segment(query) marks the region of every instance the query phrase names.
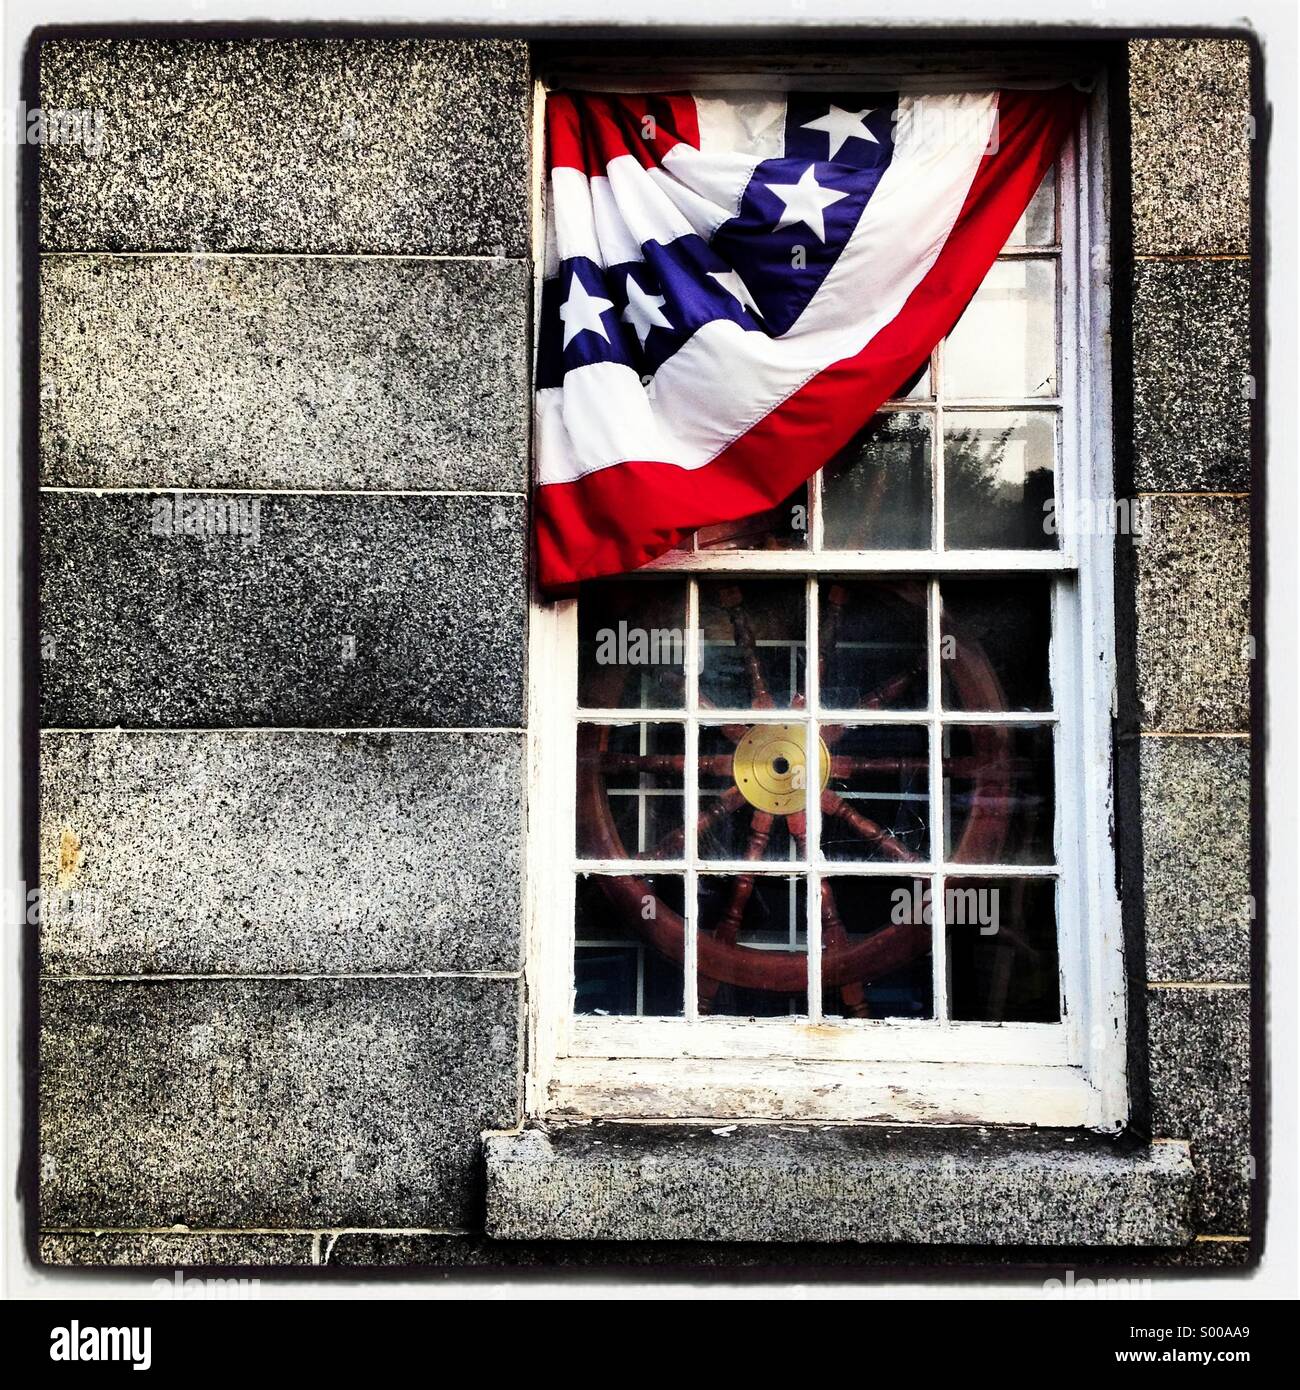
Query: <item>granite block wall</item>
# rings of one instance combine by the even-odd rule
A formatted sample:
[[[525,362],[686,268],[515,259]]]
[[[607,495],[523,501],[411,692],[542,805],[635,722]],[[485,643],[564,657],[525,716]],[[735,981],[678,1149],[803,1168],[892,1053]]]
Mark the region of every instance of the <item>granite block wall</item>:
[[[1136,613],[1151,1128],[1158,1135],[1189,1139],[1198,1172],[1195,1229],[1220,1245],[1246,1246],[1256,1170],[1250,1147],[1250,952],[1254,915],[1250,878],[1251,696],[1255,667],[1250,588],[1251,491],[1250,444],[1255,383],[1251,358],[1252,152],[1260,133],[1252,116],[1252,49],[1242,40],[1144,39],[1129,43],[1132,160],[1134,473],[1148,523],[1136,547]]]
[[[49,39],[40,52],[42,103],[104,113],[103,149],[42,148],[40,187],[41,779],[41,1257],[53,1264],[347,1266],[771,1264],[761,1244],[490,1242],[483,1237],[481,1132],[518,1123],[523,1046],[520,998],[527,602],[530,73],[523,42],[367,39]],[[1136,669],[1151,1133],[1190,1142],[1198,1173],[1192,1249],[1140,1254],[1156,1266],[1227,1267],[1248,1259],[1253,1168],[1249,1144],[1250,776],[1251,50],[1241,42],[1147,39],[1128,45],[1132,154],[1133,273],[1133,471],[1149,520],[1135,547]],[[783,1248],[795,1265],[884,1266],[917,1261],[907,1244]],[[1087,1251],[926,1249],[927,1263],[1089,1263]]]
[[[519,1118],[524,696],[526,692],[530,84],[527,46],[507,41],[252,39],[225,42],[52,38],[40,50],[41,104],[103,113],[102,149],[45,146],[40,171],[41,879],[43,888],[40,1137],[42,1256],[55,1264],[313,1264],[341,1229],[433,1235],[480,1227],[480,1134]]]

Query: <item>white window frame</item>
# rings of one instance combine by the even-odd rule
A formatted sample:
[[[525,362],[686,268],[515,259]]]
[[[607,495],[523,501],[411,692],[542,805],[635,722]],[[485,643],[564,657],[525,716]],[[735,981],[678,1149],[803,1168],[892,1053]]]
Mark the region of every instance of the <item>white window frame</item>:
[[[994,571],[1074,575],[1074,584],[1053,584],[1052,663],[1056,729],[1058,928],[1064,1004],[1061,1024],[821,1019],[810,990],[810,1019],[695,1018],[693,976],[686,979],[687,1016],[680,1020],[578,1016],[573,1014],[577,695],[577,600],[532,602],[525,980],[530,1034],[525,1103],[530,1116],[560,1118],[768,1119],[1028,1124],[1119,1130],[1128,1117],[1123,949],[1114,853],[1111,723],[1115,705],[1113,542],[1105,527],[1075,527],[1090,501],[1109,504],[1113,493],[1109,351],[1108,175],[1104,78],[1097,79],[1084,121],[1059,160],[1060,236],[1061,449],[1056,486],[1061,548],[1046,552],[723,552],[665,556],[654,568],[694,573],[808,574],[808,652],[817,650],[816,573],[932,575],[930,642],[937,645],[937,576]],[[686,806],[693,805],[695,720],[664,713],[686,725]],[[938,731],[938,680],[931,679],[930,710],[897,717]],[[809,742],[815,748],[817,661],[807,667]],[[809,800],[808,845],[818,846],[816,797]],[[542,235],[542,175],[537,169],[535,237]],[[693,836],[688,836],[686,889],[694,888]],[[943,964],[944,931],[935,930],[936,977]],[[539,164],[544,86],[536,92]],[[809,870],[808,900],[816,898],[819,871]],[[809,955],[820,950],[820,930],[808,931]],[[640,861],[633,872],[679,872]],[[1048,722],[1008,714],[1005,722]]]

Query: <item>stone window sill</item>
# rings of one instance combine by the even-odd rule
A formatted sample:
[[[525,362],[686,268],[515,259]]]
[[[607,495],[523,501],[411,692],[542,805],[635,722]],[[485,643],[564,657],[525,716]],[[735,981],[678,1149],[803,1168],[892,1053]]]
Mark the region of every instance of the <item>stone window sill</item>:
[[[614,1122],[530,1127],[517,1134],[485,1136],[488,1234],[498,1240],[664,1240],[1167,1247],[1189,1243],[1192,1163],[1185,1143],[1146,1144],[1074,1131],[838,1126],[637,1124]]]

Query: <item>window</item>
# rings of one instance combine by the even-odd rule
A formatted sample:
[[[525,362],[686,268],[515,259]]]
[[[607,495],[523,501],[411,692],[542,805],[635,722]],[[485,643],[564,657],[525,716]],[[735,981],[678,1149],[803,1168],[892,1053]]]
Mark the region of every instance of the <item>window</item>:
[[[1109,835],[1111,663],[1109,480],[1103,238],[1099,92],[1090,121],[1048,176],[965,314],[921,375],[799,493],[768,515],[706,530],[640,574],[587,586],[578,599],[534,612],[530,1108],[540,1114],[1015,1121],[1116,1127],[1125,1117],[1120,946]]]

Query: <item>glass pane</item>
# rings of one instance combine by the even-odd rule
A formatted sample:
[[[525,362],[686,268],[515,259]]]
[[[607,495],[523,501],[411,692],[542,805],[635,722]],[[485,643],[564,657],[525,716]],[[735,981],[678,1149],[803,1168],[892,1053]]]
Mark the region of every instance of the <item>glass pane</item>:
[[[800,854],[789,832],[787,817],[803,809],[806,801],[805,745],[806,729],[801,725],[759,723],[747,728],[728,726],[701,726],[699,733],[700,770],[699,775],[700,815],[697,837],[698,857],[707,860],[784,860]]]
[[[677,1016],[683,1014],[684,978],[680,960],[671,958],[655,945],[657,932],[663,933],[661,940],[683,941],[682,917],[684,901],[683,880],[673,874],[642,878],[581,875],[576,884],[574,981],[575,987],[574,1012],[579,1014]]]
[[[890,397],[888,401],[912,401],[929,400],[933,398],[933,394],[930,359],[927,359],[920,369]]]
[[[829,795],[823,798],[822,847],[826,859],[841,861],[896,861],[925,860],[929,855],[929,733],[924,727],[876,726],[824,727],[823,736],[830,749]]]
[[[584,584],[579,593],[579,702],[585,708],[681,708],[684,703],[685,611],[685,583],[678,580],[662,581],[613,581]]]
[[[932,398],[933,394],[929,361],[912,383],[902,393],[900,398],[907,400],[924,400]]]
[[[805,881],[799,876],[701,876],[699,883],[699,1006],[701,1014],[760,1017],[807,1013]]]
[[[615,725],[579,724],[577,744],[577,852],[581,858],[681,858],[684,791],[684,731],[682,725],[647,723]]]
[[[947,726],[943,733],[946,842],[950,861],[980,864],[1048,864],[1054,861],[1054,791],[1053,730],[1048,726],[988,725]]]
[[[833,877],[823,881],[822,927],[823,1016],[829,1017],[889,1018],[896,1017],[927,1018],[933,1015],[930,908],[931,894],[929,879],[865,877]]]
[[[696,532],[696,545],[699,550],[759,549],[764,550],[801,548],[807,544],[808,520],[807,484],[804,484],[778,507],[747,517],[702,528]]]
[[[922,709],[928,703],[927,632],[927,585],[923,582],[851,581],[820,586],[821,702],[828,709]]]
[[[942,383],[944,400],[1053,396],[1057,392],[1055,335],[1056,267],[1053,260],[1016,259],[996,261],[942,349]]]
[[[1045,174],[1043,180],[1030,203],[1013,230],[1006,244],[1011,247],[1050,245],[1056,242],[1056,214],[1055,201],[1056,169],[1054,165]]]
[[[805,647],[805,609],[803,581],[754,581],[742,583],[701,582],[699,592],[701,639],[700,702],[707,708],[788,708],[797,694],[802,694]]]
[[[948,879],[945,895],[950,1011],[954,1020],[1054,1022],[1060,1021],[1060,993],[1056,922],[1056,883],[1050,879]]]
[[[946,412],[944,416],[945,542],[949,549],[1052,549],[1057,545],[1054,509],[1055,419],[1049,412]]]
[[[824,467],[822,487],[823,544],[826,549],[929,549],[931,544],[931,417],[921,412],[889,411],[876,415],[867,427]]]
[[[986,712],[1051,710],[1052,704],[1049,670],[1051,631],[1051,588],[1049,580],[1037,577],[1020,579],[997,578],[941,581],[941,665],[943,702],[946,709]]]

